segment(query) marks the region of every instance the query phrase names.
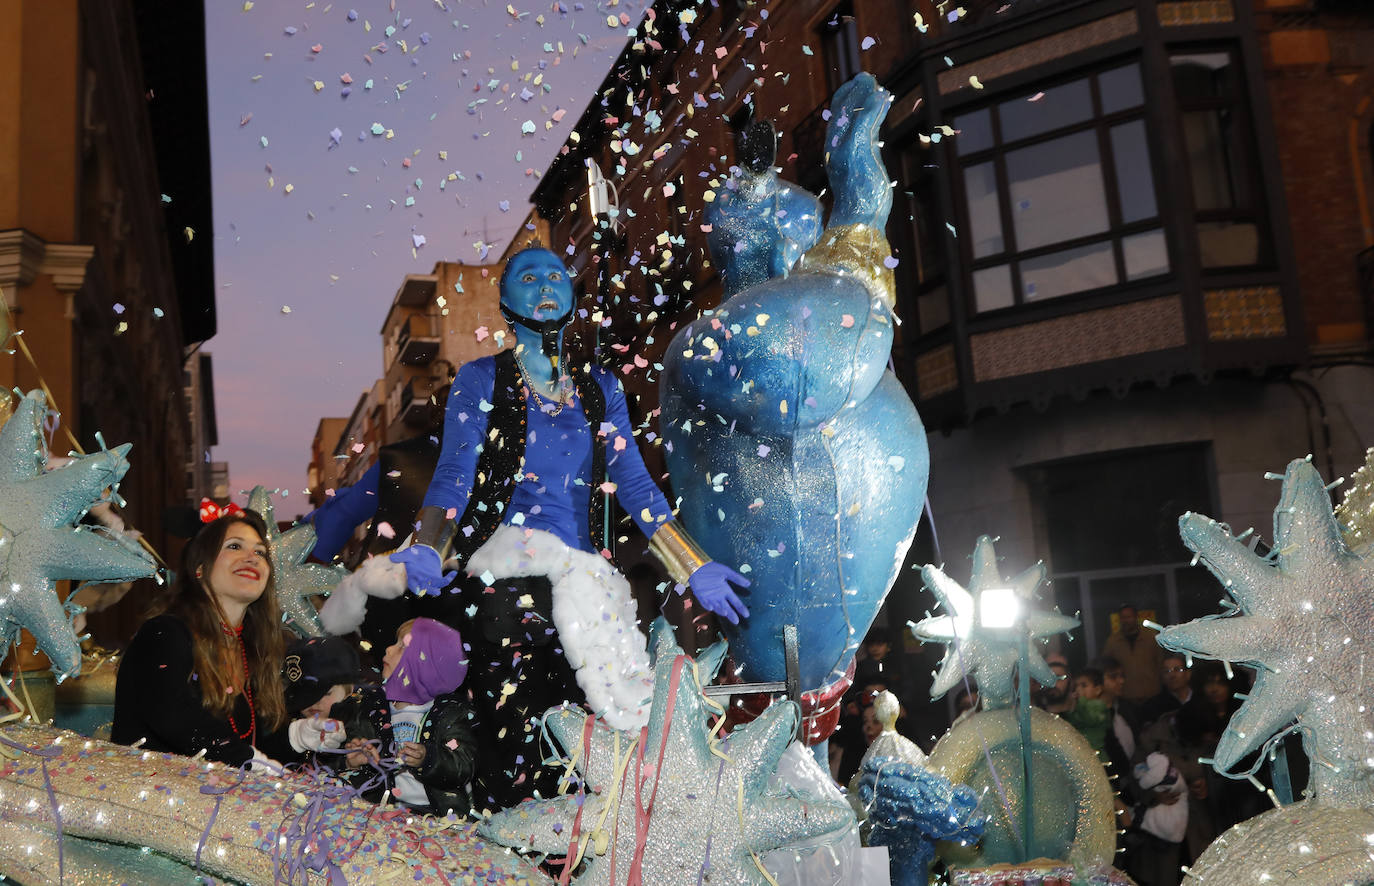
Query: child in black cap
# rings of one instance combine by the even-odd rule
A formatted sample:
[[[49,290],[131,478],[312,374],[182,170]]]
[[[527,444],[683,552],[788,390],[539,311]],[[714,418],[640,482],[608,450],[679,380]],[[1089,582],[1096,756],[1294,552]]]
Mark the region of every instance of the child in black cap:
[[[368,678],[362,671],[358,654],[349,642],[339,637],[327,636],[296,640],[288,647],[283,668],[284,693],[288,709],[301,717],[291,723],[293,745],[308,750],[332,750],[340,747],[346,737],[343,726],[338,720],[331,718],[331,710],[334,704],[346,698],[353,692],[355,683]]]

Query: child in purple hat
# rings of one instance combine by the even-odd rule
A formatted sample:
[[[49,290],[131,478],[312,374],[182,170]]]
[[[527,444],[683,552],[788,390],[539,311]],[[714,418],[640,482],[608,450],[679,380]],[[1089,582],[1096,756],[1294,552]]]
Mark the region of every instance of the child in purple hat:
[[[464,692],[458,692],[468,670],[467,654],[458,630],[431,619],[421,617],[400,625],[395,643],[384,652],[381,687],[364,687],[334,707],[333,716],[345,723],[351,751],[344,759],[350,781],[360,784],[374,779],[379,770],[385,777],[385,787],[399,803],[422,813],[466,815],[471,806],[467,786],[473,774],[476,751],[472,729],[473,713]],[[381,793],[381,786],[365,795],[372,799]]]

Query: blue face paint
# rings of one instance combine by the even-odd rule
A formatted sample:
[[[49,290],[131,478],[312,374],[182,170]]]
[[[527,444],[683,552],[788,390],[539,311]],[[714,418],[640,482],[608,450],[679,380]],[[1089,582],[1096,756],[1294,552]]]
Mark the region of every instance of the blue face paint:
[[[559,258],[547,249],[531,248],[519,252],[511,259],[501,280],[501,306],[518,318],[534,321],[536,325],[558,320],[565,322],[573,307],[574,299],[570,273]]]

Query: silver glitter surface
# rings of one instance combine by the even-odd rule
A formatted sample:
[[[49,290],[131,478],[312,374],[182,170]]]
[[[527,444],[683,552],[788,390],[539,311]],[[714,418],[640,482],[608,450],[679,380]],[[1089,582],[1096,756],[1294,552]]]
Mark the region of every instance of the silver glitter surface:
[[[1033,842],[1031,856],[1064,860],[1076,866],[1108,865],[1114,857],[1116,840],[1113,793],[1102,765],[1091,746],[1075,728],[1057,716],[1038,709],[1031,709]],[[967,850],[952,848],[943,853],[952,867],[969,868],[1017,861],[1020,856],[1021,830],[1025,812],[1023,800],[1023,767],[1018,712],[1012,708],[975,714],[953,726],[934,747],[925,766],[957,784],[967,784],[982,795],[980,811],[989,817],[981,845]]]
[[[965,676],[976,679],[985,710],[1001,709],[1012,704],[1015,671],[1027,631],[1032,642],[1028,664],[1029,675],[1042,684],[1052,684],[1058,679],[1040,654],[1041,639],[1076,628],[1079,620],[1057,613],[1031,609],[1046,574],[1044,563],[1038,563],[1011,579],[1001,577],[992,540],[984,535],[976,541],[971,578],[967,589],[933,565],[926,565],[921,572],[925,583],[946,611],[945,615],[929,617],[912,626],[913,634],[924,642],[939,642],[949,646],[931,688],[931,699],[937,699],[962,682]],[[978,614],[980,594],[991,588],[1013,589],[1024,620],[1017,628],[986,628]]]
[[[768,781],[793,735],[797,713],[792,703],[773,704],[760,717],[721,740],[714,739],[694,662],[678,648],[658,648],[655,663],[655,690],[649,725],[639,732],[619,732],[575,709],[552,709],[546,716],[546,731],[565,752],[587,788],[549,800],[534,799],[495,815],[478,829],[483,835],[506,845],[543,853],[585,855],[577,884],[627,884],[637,871],[645,884],[695,886],[700,883],[760,886],[767,882],[760,856],[767,851],[832,835],[838,840],[853,832],[854,815],[845,803],[810,800],[769,790]]]
[[[1365,461],[1350,477],[1340,504],[1335,511],[1336,517],[1342,525],[1346,543],[1350,548],[1368,553],[1374,542],[1374,446],[1366,451]]]
[[[1374,560],[1352,551],[1345,543],[1322,478],[1307,460],[1289,463],[1274,518],[1273,551],[1262,558],[1225,525],[1192,512],[1180,518],[1181,539],[1219,580],[1235,604],[1223,601],[1234,612],[1164,629],[1158,638],[1161,646],[1205,658],[1244,663],[1257,669],[1255,685],[1224,731],[1215,753],[1216,769],[1227,772],[1255,749],[1275,741],[1292,728],[1302,732],[1311,763],[1311,782],[1317,801],[1329,806],[1367,806],[1374,803],[1374,715],[1370,702],[1370,682],[1374,680]]]
[[[40,650],[47,654],[59,679],[79,673],[81,663],[80,648],[70,621],[54,590],[55,580],[119,582],[155,575],[156,565],[145,551],[124,535],[76,523],[92,506],[105,499],[105,489],[116,490],[127,469],[130,444],[75,458],[64,468],[43,472],[47,456],[42,429],[47,399],[37,390],[20,399],[11,418],[0,431],[0,650],[17,641],[21,628],[34,634]]]
[[[283,533],[277,528],[271,496],[262,486],[256,486],[250,494],[248,508],[257,512],[263,517],[268,533],[267,543],[276,572],[274,584],[277,603],[285,624],[301,637],[319,637],[325,634],[316,609],[309,599],[313,596],[328,595],[348,573],[347,568],[305,562],[315,545],[317,538],[313,524],[301,523]]]
[[[0,871],[26,882],[55,881],[58,838],[53,803],[58,804],[62,834],[133,846],[232,880],[252,884],[329,882],[327,871],[349,883],[486,883],[508,886],[550,883],[547,877],[510,851],[487,844],[476,835],[473,823],[413,816],[405,810],[368,804],[320,777],[304,774],[272,777],[169,754],[143,752],[47,727],[8,725],[3,737],[31,750],[15,752],[8,744],[0,761]],[[127,872],[133,882],[158,882],[154,876],[138,876],[165,866],[164,860],[150,860],[148,868]],[[40,870],[24,873],[32,861]]]
[[[1374,881],[1374,810],[1367,808],[1335,808],[1314,800],[1271,810],[1235,826],[1216,839],[1188,870],[1183,881],[1184,886],[1236,886],[1290,884],[1294,886],[1362,886]]]

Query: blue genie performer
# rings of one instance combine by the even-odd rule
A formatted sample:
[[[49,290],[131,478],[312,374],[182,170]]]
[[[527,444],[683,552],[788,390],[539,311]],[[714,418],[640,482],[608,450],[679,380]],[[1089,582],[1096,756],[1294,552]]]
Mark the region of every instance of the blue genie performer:
[[[892,196],[875,140],[891,98],[865,73],[836,92],[825,144],[835,207],[823,234],[816,197],[778,180],[773,169],[774,137],[769,123],[753,123],[741,137],[740,170],[709,212],[711,254],[721,271],[728,297],[717,311],[684,327],[669,345],[661,385],[661,419],[674,491],[681,496],[680,517],[716,559],[750,567],[752,616],[739,625],[725,625],[731,653],[747,680],[777,681],[786,678],[782,627],[797,625],[808,742],[824,742],[838,720],[838,699],[851,680],[853,656],[897,575],[915,533],[930,467],[924,429],[912,403],[887,365],[894,332],[894,284],[884,230]]]
[[[711,561],[673,518],[668,503],[647,472],[634,441],[624,393],[616,379],[601,369],[563,366],[563,332],[575,305],[569,273],[555,253],[532,247],[512,257],[501,278],[501,310],[515,332],[516,348],[464,364],[455,377],[447,406],[439,461],[418,516],[416,543],[391,557],[405,566],[408,588],[419,595],[439,595],[458,573],[443,571],[450,560],[463,569],[447,622],[464,622],[482,753],[476,782],[476,807],[509,807],[538,789],[547,796],[556,785],[556,770],[541,768],[536,724],[546,709],[584,694],[588,707],[616,729],[637,728],[647,721],[653,676],[628,581],[601,555],[603,491],[613,489],[673,578],[690,589],[703,606],[733,622],[749,613],[728,583],[747,588],[749,582],[721,563]]]

